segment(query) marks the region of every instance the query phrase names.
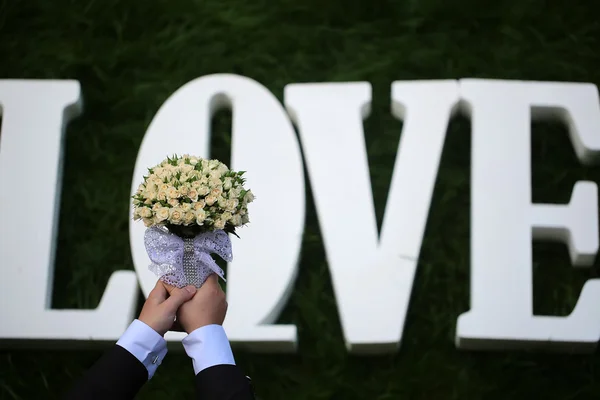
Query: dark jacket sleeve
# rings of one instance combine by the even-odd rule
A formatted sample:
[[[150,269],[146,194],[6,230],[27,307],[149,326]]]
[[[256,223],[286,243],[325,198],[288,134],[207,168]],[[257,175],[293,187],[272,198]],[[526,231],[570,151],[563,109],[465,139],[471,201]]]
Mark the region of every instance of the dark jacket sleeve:
[[[148,372],[144,365],[125,349],[117,345],[115,345],[100,358],[76,384],[66,396],[65,400],[93,400],[100,399],[129,400],[133,399],[144,383],[148,381]]]
[[[234,365],[217,365],[201,371],[196,375],[195,380],[198,398],[200,400],[255,400],[252,386],[250,381],[242,372],[240,368]]]

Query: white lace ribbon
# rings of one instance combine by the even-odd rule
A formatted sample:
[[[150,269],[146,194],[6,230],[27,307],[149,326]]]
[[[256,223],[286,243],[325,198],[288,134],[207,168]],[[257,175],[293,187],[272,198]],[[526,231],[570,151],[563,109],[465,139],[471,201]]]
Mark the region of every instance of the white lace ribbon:
[[[217,254],[224,260],[228,262],[233,260],[231,244],[228,234],[222,230],[213,231],[200,234],[193,238],[182,238],[170,232],[165,227],[151,227],[146,230],[144,240],[147,253],[151,261],[149,268],[161,281],[179,288],[189,285],[199,288],[212,273],[216,273],[220,277],[225,280],[223,271],[211,256],[213,253]]]

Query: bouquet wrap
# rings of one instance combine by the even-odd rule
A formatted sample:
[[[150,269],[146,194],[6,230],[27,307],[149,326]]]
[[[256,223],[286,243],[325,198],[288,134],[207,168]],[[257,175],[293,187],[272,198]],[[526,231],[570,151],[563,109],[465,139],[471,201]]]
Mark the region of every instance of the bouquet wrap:
[[[247,205],[255,199],[252,192],[244,188],[244,171],[238,172],[232,171],[225,165],[217,160],[207,160],[192,156],[185,156],[168,158],[158,165],[148,170],[148,174],[133,197],[134,213],[134,220],[142,220],[147,228],[144,239],[145,245],[150,261],[149,269],[163,282],[179,288],[188,285],[201,286],[210,274],[214,273],[225,280],[224,272],[213,258],[214,253],[227,262],[233,261],[233,257],[229,233],[236,234],[236,229],[249,222]]]

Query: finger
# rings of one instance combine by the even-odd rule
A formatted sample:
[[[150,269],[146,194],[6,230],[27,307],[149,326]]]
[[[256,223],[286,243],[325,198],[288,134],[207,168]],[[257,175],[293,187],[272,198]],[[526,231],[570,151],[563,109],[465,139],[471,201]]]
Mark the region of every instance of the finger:
[[[193,286],[187,286],[180,289],[177,288],[172,290],[168,299],[166,299],[162,305],[169,313],[175,314],[181,305],[189,300],[193,297],[196,292],[196,288]]]
[[[169,294],[169,296],[172,292],[172,291],[176,289],[175,287],[169,284],[162,282],[163,285],[166,290]]]
[[[219,279],[221,278],[218,275],[214,274],[212,274],[211,283],[213,285],[214,289],[222,293],[224,293],[224,291]]]
[[[163,284],[159,279],[151,292],[149,293],[148,300],[156,304],[160,304],[160,303],[164,302],[167,297],[167,291]]]
[[[199,291],[201,291],[204,293],[217,293],[218,291],[222,291],[222,289],[218,281],[218,276],[215,274],[210,274],[200,288]]]
[[[220,286],[218,282],[218,277],[217,275],[213,273],[214,274],[209,275],[202,287],[206,286],[207,288],[211,287],[215,288]]]

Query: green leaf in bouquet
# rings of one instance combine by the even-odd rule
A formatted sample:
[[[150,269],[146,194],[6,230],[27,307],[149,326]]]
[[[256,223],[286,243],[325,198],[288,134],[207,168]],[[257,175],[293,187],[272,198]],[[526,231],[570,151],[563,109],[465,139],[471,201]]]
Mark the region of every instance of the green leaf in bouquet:
[[[224,229],[225,232],[230,233],[234,235],[239,238],[241,237],[236,233],[236,227],[229,224],[226,224],[225,228]]]

